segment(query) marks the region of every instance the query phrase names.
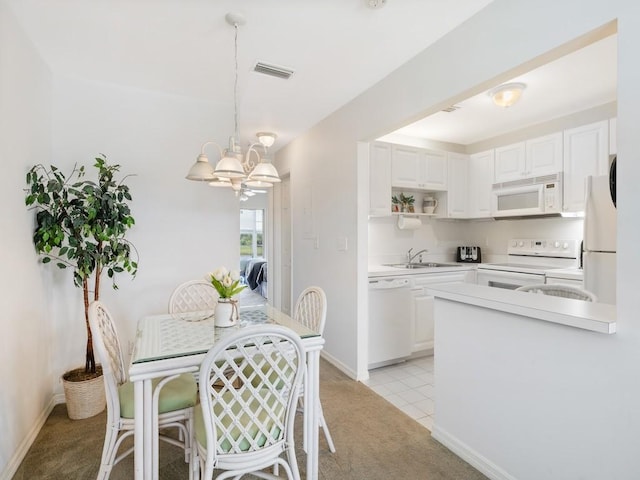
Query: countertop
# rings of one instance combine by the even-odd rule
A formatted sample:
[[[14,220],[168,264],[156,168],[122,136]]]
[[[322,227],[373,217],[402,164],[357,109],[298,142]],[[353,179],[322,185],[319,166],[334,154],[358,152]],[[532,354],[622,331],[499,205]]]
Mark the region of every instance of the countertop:
[[[382,265],[368,265],[368,276],[371,277],[392,276],[407,275],[419,275],[443,273],[462,272],[476,269],[477,264],[473,264],[449,262],[438,262],[441,263],[450,263],[451,266],[417,268],[410,269],[399,267],[393,267]]]
[[[557,324],[608,334],[616,333],[616,306],[611,304],[589,302],[578,300],[509,290],[466,283],[428,287],[428,291],[434,297],[510,313]]]

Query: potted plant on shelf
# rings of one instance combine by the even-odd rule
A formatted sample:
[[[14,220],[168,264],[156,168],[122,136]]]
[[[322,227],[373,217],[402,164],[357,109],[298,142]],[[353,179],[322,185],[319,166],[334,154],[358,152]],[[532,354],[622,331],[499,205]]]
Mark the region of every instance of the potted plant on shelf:
[[[414,206],[415,198],[411,195],[406,195],[402,192],[399,197],[399,199],[402,205],[402,211],[405,212],[414,213]]]
[[[85,166],[75,166],[68,178],[55,166],[34,165],[27,173],[26,205],[36,211],[33,239],[36,250],[41,256],[43,264],[53,262],[61,269],[73,268],[73,284],[83,290],[85,324],[87,335],[85,366],[67,372],[62,376],[69,417],[73,419],[87,418],[101,412],[105,406],[105,397],[100,368],[95,362],[91,332],[88,321],[88,308],[91,300],[99,300],[101,276],[105,271],[112,280],[113,289],[118,289],[113,276],[125,271],[135,276],[137,269],[137,252],[131,243],[125,239],[125,234],[135,223],[130,211],[129,203],[132,199],[128,186],[123,183],[126,177],[118,181],[114,177],[121,166],[108,164],[104,155],[95,159],[94,167],[97,171],[97,182],[85,178]]]
[[[393,195],[391,199],[392,205],[392,212],[399,212],[401,207],[400,208],[401,203],[397,196],[395,195]]]

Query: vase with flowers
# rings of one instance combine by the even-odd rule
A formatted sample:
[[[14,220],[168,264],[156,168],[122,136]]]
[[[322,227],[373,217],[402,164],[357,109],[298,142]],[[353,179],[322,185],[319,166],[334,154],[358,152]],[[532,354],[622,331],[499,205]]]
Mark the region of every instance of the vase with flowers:
[[[209,279],[219,295],[219,299],[214,311],[214,322],[217,327],[229,327],[236,324],[239,317],[237,300],[233,299],[233,296],[241,292],[247,285],[240,285],[240,276],[239,271],[230,271],[224,267],[220,267],[208,275]]]

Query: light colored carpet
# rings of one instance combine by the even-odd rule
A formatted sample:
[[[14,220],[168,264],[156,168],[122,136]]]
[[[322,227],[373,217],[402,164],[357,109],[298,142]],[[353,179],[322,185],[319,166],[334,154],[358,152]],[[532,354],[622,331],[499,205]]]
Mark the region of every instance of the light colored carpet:
[[[329,452],[322,433],[320,437],[320,480],[352,479],[357,480],[478,480],[487,478],[430,437],[430,432],[365,386],[350,379],[326,362],[321,361],[321,397],[324,411],[337,451],[334,455]],[[65,405],[58,405],[50,416],[13,480],[52,479],[92,479],[96,477],[100,460],[106,417],[105,413],[86,420],[72,421],[67,418]],[[189,478],[181,449],[161,443],[160,462],[160,480],[172,480]],[[133,463],[131,455],[115,467],[111,475],[111,480],[130,480],[133,476]],[[298,457],[302,478],[305,478],[305,454],[299,450]],[[301,415],[296,421],[296,436],[301,439]]]

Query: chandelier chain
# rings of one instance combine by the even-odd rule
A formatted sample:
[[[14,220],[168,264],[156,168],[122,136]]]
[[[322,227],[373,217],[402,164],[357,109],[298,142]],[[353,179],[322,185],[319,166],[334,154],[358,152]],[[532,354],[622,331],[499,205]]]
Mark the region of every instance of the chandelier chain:
[[[234,122],[236,141],[239,142],[238,121],[237,95],[238,77],[238,24],[236,23],[234,24],[235,36],[234,42],[235,50],[235,69],[234,92]]]

